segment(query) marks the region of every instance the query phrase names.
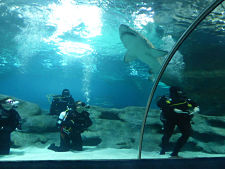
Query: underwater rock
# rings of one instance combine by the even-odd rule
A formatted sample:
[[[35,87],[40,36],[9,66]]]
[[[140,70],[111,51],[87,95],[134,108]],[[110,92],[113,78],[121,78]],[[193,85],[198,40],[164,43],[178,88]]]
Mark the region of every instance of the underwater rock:
[[[36,115],[40,115],[41,114],[41,110],[39,106],[38,105],[33,103],[27,102],[20,100],[19,99],[20,103],[18,104],[18,108],[15,109],[20,113],[21,116],[25,118],[28,117]]]
[[[87,137],[83,136],[82,139],[84,147],[85,146],[96,146],[102,142],[101,138],[99,136]]]
[[[101,148],[106,148],[110,147],[122,149],[125,148],[133,148],[137,149],[139,145],[140,134],[142,122],[144,115],[145,107],[126,107],[121,109],[111,108],[104,108],[100,107],[92,106],[90,112],[92,117],[93,123],[88,132],[84,133],[84,135],[89,136],[98,136],[103,141],[97,146]],[[225,124],[225,116],[210,116],[198,114],[193,118],[193,134],[192,136],[182,150],[195,151],[200,151],[208,153],[224,153],[224,148],[225,138],[224,134],[225,130],[224,126]],[[151,110],[149,113],[146,125],[143,143],[143,151],[159,151],[159,144],[161,143],[162,131],[162,125],[159,119],[160,114],[159,110]],[[171,150],[172,152],[172,147],[180,135],[179,131],[176,129],[171,139]],[[106,118],[102,118],[102,114],[104,114],[104,117],[109,117],[105,114],[108,112],[110,117],[117,117],[112,119]]]
[[[55,142],[58,144],[59,140],[59,133],[54,133],[56,132],[50,133],[25,133],[17,131],[14,131],[11,136],[12,146],[13,147],[25,147],[34,146],[43,147],[43,148],[52,143]]]
[[[28,133],[36,133],[53,132],[57,132],[58,130],[56,126],[56,122],[58,117],[56,116],[49,116],[51,115],[41,114],[43,115],[30,116],[29,118],[23,119],[22,127],[23,131],[23,132]]]

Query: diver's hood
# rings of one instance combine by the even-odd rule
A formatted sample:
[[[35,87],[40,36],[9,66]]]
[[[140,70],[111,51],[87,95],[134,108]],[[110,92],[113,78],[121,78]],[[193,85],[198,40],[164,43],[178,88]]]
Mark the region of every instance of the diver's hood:
[[[68,89],[64,89],[62,92],[62,96],[65,97],[70,97],[71,95],[70,96],[70,91]]]
[[[170,89],[170,97],[176,99],[177,98],[181,98],[185,96],[184,92],[178,87],[174,86],[173,85]]]

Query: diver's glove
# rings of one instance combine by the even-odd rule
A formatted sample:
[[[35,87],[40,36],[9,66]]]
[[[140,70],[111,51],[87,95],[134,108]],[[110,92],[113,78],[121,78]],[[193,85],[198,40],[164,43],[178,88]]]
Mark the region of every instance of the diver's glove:
[[[15,129],[15,131],[22,132],[22,124],[20,122]]]
[[[66,135],[70,135],[70,134],[72,130],[72,128],[70,127],[63,127],[62,129],[63,133],[68,134]]]
[[[199,112],[200,110],[200,108],[198,106],[196,107],[191,111],[190,110],[190,115],[193,115]]]

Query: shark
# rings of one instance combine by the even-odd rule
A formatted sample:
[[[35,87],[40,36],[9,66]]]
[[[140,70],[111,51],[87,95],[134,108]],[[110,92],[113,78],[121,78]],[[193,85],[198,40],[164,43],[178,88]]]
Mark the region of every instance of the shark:
[[[148,65],[150,70],[149,71],[149,72],[153,78],[158,72],[163,62],[165,57],[168,53],[168,52],[162,50],[156,49],[150,41],[138,32],[128,26],[124,24],[120,24],[119,30],[120,38],[124,46],[127,50],[123,60],[126,62],[130,62],[136,60],[138,60]]]

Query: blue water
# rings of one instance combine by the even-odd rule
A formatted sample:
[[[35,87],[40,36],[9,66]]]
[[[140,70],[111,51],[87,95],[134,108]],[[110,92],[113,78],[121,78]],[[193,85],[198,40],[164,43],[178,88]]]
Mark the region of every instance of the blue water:
[[[26,73],[20,73],[18,69],[13,70],[7,74],[1,75],[1,84],[0,82],[1,93],[12,96],[32,102],[39,104],[43,109],[48,109],[50,105],[51,95],[60,94],[64,88],[70,89],[71,93],[75,100],[82,100],[89,103],[91,105],[95,105],[105,107],[115,107],[119,108],[129,106],[146,106],[147,100],[152,84],[152,82],[146,79],[142,79],[137,77],[135,78],[127,76],[121,78],[121,71],[126,71],[121,69],[126,69],[126,65],[121,64],[122,63],[111,62],[109,63],[104,63],[106,67],[105,70],[102,70],[98,73],[92,73],[90,79],[86,82],[83,81],[83,76],[82,69],[77,64],[75,68],[71,68],[66,71],[62,69],[50,70],[44,70],[40,67],[38,68],[36,64],[30,64],[31,68],[27,68]],[[119,64],[121,66],[119,70],[112,67]],[[84,94],[87,90],[90,94],[87,96]],[[87,88],[84,87],[87,82]],[[167,89],[161,89],[164,91]]]
[[[50,104],[48,99],[50,95],[59,94],[65,88],[69,88],[75,100],[81,100],[91,105],[95,105],[105,107],[114,107],[119,108],[129,106],[145,106],[152,86],[152,82],[149,78],[148,69],[147,65],[139,62],[125,63],[123,60],[126,50],[120,40],[119,35],[119,28],[120,24],[126,24],[134,28],[151,40],[155,47],[168,51],[171,49],[175,42],[171,35],[173,27],[168,27],[167,21],[167,17],[159,19],[155,23],[154,15],[163,11],[159,3],[153,2],[127,1],[79,1],[66,0],[58,1],[21,1],[1,1],[0,6],[0,10],[1,14],[0,19],[1,26],[0,31],[1,36],[0,53],[0,93],[12,96],[32,102],[36,103],[44,109],[48,109]],[[159,85],[156,96],[167,92],[167,87]],[[182,62],[182,54],[178,54],[178,61]],[[180,28],[176,32],[184,32],[185,28]],[[163,10],[168,10],[172,12],[168,7]]]

